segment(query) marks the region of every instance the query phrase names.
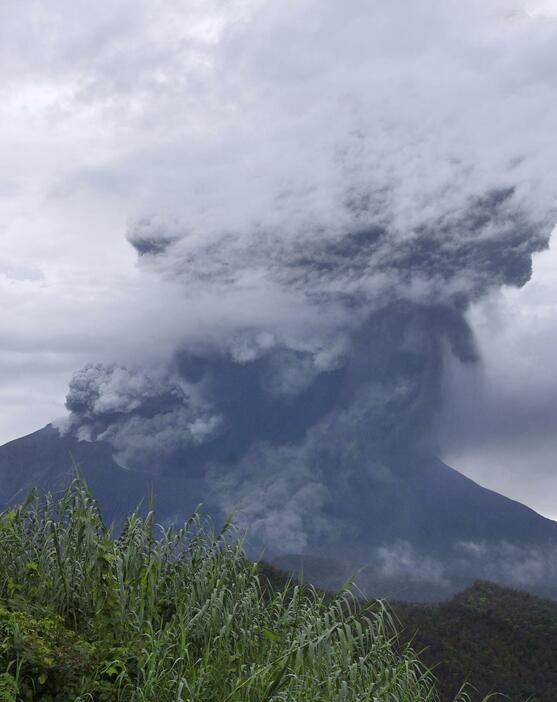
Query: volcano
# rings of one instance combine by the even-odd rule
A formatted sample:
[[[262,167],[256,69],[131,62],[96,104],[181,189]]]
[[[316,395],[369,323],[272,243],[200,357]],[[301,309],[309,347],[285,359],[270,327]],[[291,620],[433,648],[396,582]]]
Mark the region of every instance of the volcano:
[[[551,561],[551,555],[557,547],[557,523],[543,517],[527,507],[475,483],[425,451],[400,449],[366,462],[360,454],[360,470],[341,479],[331,479],[327,489],[334,498],[327,500],[315,518],[323,522],[315,537],[294,554],[270,546],[265,550],[264,539],[250,539],[249,524],[246,543],[249,555],[269,560],[293,573],[303,569],[304,579],[332,589],[352,575],[365,594],[419,600],[431,600],[446,597],[474,580],[486,577],[509,584],[518,584],[533,591],[555,596],[550,570],[535,570],[532,559]],[[123,468],[114,460],[112,447],[102,441],[79,441],[50,425],[0,447],[0,503],[3,508],[23,500],[32,487],[56,493],[62,490],[78,469],[99,501],[106,519],[119,526],[129,510],[152,499],[159,523],[168,524],[184,521],[201,502],[203,512],[218,524],[225,518],[210,472],[187,478],[178,460],[161,474]],[[516,582],[517,570],[524,580]],[[528,581],[528,567],[534,571]]]

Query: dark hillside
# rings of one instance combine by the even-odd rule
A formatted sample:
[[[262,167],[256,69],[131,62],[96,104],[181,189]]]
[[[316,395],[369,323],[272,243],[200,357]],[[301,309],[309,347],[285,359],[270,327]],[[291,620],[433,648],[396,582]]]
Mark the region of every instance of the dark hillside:
[[[463,680],[469,680],[478,691],[471,695],[473,702],[482,700],[483,696],[494,690],[506,695],[514,702],[521,702],[527,699],[542,702],[555,702],[557,698],[557,602],[536,597],[526,593],[484,582],[479,582],[447,602],[436,604],[396,604],[395,609],[403,624],[405,639],[413,638],[415,649],[423,651],[422,658],[427,665],[435,666],[443,702],[453,699]]]
[[[410,641],[424,663],[434,669],[442,702],[452,702],[465,681],[469,683],[468,693],[472,702],[480,702],[491,692],[496,691],[512,702],[554,702],[557,698],[557,602],[536,597],[524,592],[498,586],[488,582],[478,582],[449,601],[435,604],[420,604],[396,602],[391,605],[402,626],[401,641],[403,645]],[[259,572],[275,589],[283,589],[290,578],[287,574],[269,564],[259,563]]]
[[[555,702],[557,698],[557,602],[536,597],[524,592],[502,587],[486,582],[478,582],[449,601],[436,604],[419,604],[396,602],[392,606],[403,627],[402,642],[412,641],[425,665],[433,668],[438,679],[442,702],[452,702],[464,682],[468,681],[473,687],[468,690],[472,702],[479,702],[493,690],[506,695],[513,702]],[[259,563],[259,572],[274,588],[283,589],[290,578],[286,573],[266,563]]]

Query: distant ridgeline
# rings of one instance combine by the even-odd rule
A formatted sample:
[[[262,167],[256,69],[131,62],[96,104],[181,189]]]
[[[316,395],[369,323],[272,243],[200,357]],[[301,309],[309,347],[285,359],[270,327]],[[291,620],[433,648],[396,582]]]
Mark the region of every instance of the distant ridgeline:
[[[516,701],[554,702],[557,698],[557,602],[541,599],[523,592],[480,582],[456,596],[453,600],[439,604],[395,604],[395,610],[404,628],[403,639],[410,640],[425,662],[434,667],[443,702],[452,702],[464,678],[475,687],[476,692],[469,691],[473,702],[479,702],[489,693],[495,690],[503,696],[494,698]]]
[[[314,518],[321,521],[313,539],[300,543],[300,550],[292,550],[289,542],[283,550],[265,546],[255,518],[250,531],[242,504],[238,505],[239,525],[248,527],[247,551],[255,558],[263,558],[326,588],[336,588],[352,575],[365,596],[377,596],[410,601],[443,600],[478,579],[487,579],[549,596],[557,596],[557,524],[522,505],[477,485],[429,454],[415,449],[410,453],[401,448],[369,463],[366,469],[331,476],[328,489],[335,499],[321,505]],[[218,524],[226,517],[209,472],[189,475],[178,461],[160,473],[124,469],[114,461],[112,448],[107,443],[80,441],[69,435],[62,436],[50,425],[39,431],[0,447],[0,502],[3,507],[22,500],[33,485],[44,491],[61,491],[77,465],[98,498],[106,519],[120,524],[129,510],[152,496],[158,520],[165,525],[179,523],[202,502],[204,512]],[[353,452],[361,458],[357,445]]]

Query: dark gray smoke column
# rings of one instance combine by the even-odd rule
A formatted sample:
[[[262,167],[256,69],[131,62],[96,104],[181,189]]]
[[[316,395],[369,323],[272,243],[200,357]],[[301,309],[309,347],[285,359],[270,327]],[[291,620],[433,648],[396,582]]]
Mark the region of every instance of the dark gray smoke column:
[[[264,547],[271,553],[321,553],[359,560],[368,559],[371,548],[396,539],[418,537],[428,547],[433,539],[408,512],[410,502],[418,510],[422,473],[434,459],[430,436],[432,422],[439,408],[444,358],[451,353],[464,363],[476,362],[475,344],[464,316],[469,304],[497,285],[522,285],[530,278],[532,253],[547,246],[549,224],[528,217],[513,190],[507,187],[468,200],[465,210],[448,215],[403,238],[386,223],[374,225],[375,211],[350,210],[351,224],[346,229],[285,242],[260,232],[234,237],[226,233],[208,245],[190,242],[188,234],[143,221],[128,233],[143,266],[184,282],[185,296],[208,286],[245,304],[254,294],[238,282],[259,275],[265,280],[261,295],[270,301],[268,318],[246,326],[236,320],[220,334],[208,334],[178,345],[168,366],[148,370],[90,366],[74,376],[68,396],[69,430],[84,438],[111,442],[117,459],[127,467],[184,477],[204,486],[198,497],[217,515],[233,510],[239,523],[250,527],[251,545]],[[291,315],[277,320],[272,303],[286,295]],[[396,520],[389,513],[398,502],[405,507]]]
[[[249,527],[252,548],[265,547],[268,554],[309,553],[361,562],[374,558],[388,577],[406,569],[419,578],[445,580],[437,559],[451,557],[458,568],[482,552],[481,539],[540,539],[535,518],[522,520],[437,460],[432,429],[441,401],[445,359],[475,364],[477,353],[465,315],[471,304],[503,285],[523,286],[531,275],[531,254],[545,248],[553,221],[556,150],[555,55],[557,24],[532,18],[522,2],[466,3],[348,0],[306,0],[296,3],[269,0],[249,4],[222,31],[211,34],[205,50],[174,62],[165,82],[170,95],[152,94],[143,129],[156,131],[156,140],[121,166],[137,196],[127,237],[136,251],[147,291],[153,277],[174,291],[159,309],[172,322],[162,326],[159,361],[144,361],[141,341],[158,337],[157,320],[150,316],[151,329],[137,329],[137,360],[85,368],[71,381],[67,430],[84,439],[108,441],[121,465],[150,473],[161,485],[166,477],[188,504],[201,500],[215,516],[233,510],[240,524]],[[164,91],[155,70],[152,84]],[[174,508],[162,517],[180,517]]]

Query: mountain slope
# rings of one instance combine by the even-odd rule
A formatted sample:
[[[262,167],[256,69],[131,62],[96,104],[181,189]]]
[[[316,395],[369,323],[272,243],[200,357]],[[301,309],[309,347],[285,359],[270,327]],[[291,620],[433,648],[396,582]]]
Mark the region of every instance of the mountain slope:
[[[524,592],[500,587],[491,583],[479,582],[449,601],[432,605],[395,604],[395,608],[404,626],[404,638],[413,640],[415,649],[422,651],[421,657],[430,666],[435,666],[443,702],[452,700],[464,680],[468,680],[477,690],[471,694],[473,702],[477,702],[493,690],[505,695],[513,702],[521,702],[528,699],[544,702],[554,702],[557,698],[557,603],[536,597]]]
[[[335,492],[336,500],[330,511],[340,518],[349,521],[357,518],[357,540],[383,542],[396,539],[408,540],[424,549],[443,550],[452,546],[455,541],[506,540],[526,543],[557,542],[557,523],[543,517],[524,505],[483,487],[451,468],[430,453],[402,448],[382,455],[383,475],[377,476],[377,471],[364,470],[347,480],[340,481]]]
[[[130,509],[153,498],[156,510],[161,519],[182,518],[189,515],[203,499],[202,481],[177,477],[172,479],[124,469],[113,460],[111,448],[103,442],[78,441],[70,436],[60,436],[58,431],[49,424],[38,431],[10,442],[0,447],[0,507],[22,500],[34,486],[43,491],[57,492],[63,489],[77,468],[100,503],[106,518],[119,522]]]
[[[400,448],[366,460],[362,452],[359,469],[327,474],[329,500],[311,516],[320,527],[299,553],[266,548],[264,530],[259,529],[256,518],[251,524],[245,517],[252,507],[262,510],[261,505],[241,504],[237,511],[239,524],[251,530],[248,542],[254,555],[264,557],[295,573],[303,567],[305,578],[326,587],[336,587],[358,570],[356,581],[368,596],[383,596],[419,600],[444,599],[477,579],[488,579],[529,588],[535,592],[552,595],[557,592],[551,570],[545,568],[544,556],[550,566],[557,551],[557,524],[522,505],[478,485],[425,452]],[[109,445],[99,442],[84,442],[68,436],[61,437],[52,425],[0,447],[0,507],[21,500],[34,485],[43,490],[59,491],[66,484],[76,464],[98,498],[106,516],[117,523],[128,510],[153,494],[158,519],[165,524],[186,519],[199,503],[204,503],[205,512],[220,523],[225,516],[207,471],[186,472],[187,461],[177,460],[162,473],[125,470],[114,461]],[[516,580],[516,568],[534,554],[543,565],[543,570],[519,568],[520,580]]]

